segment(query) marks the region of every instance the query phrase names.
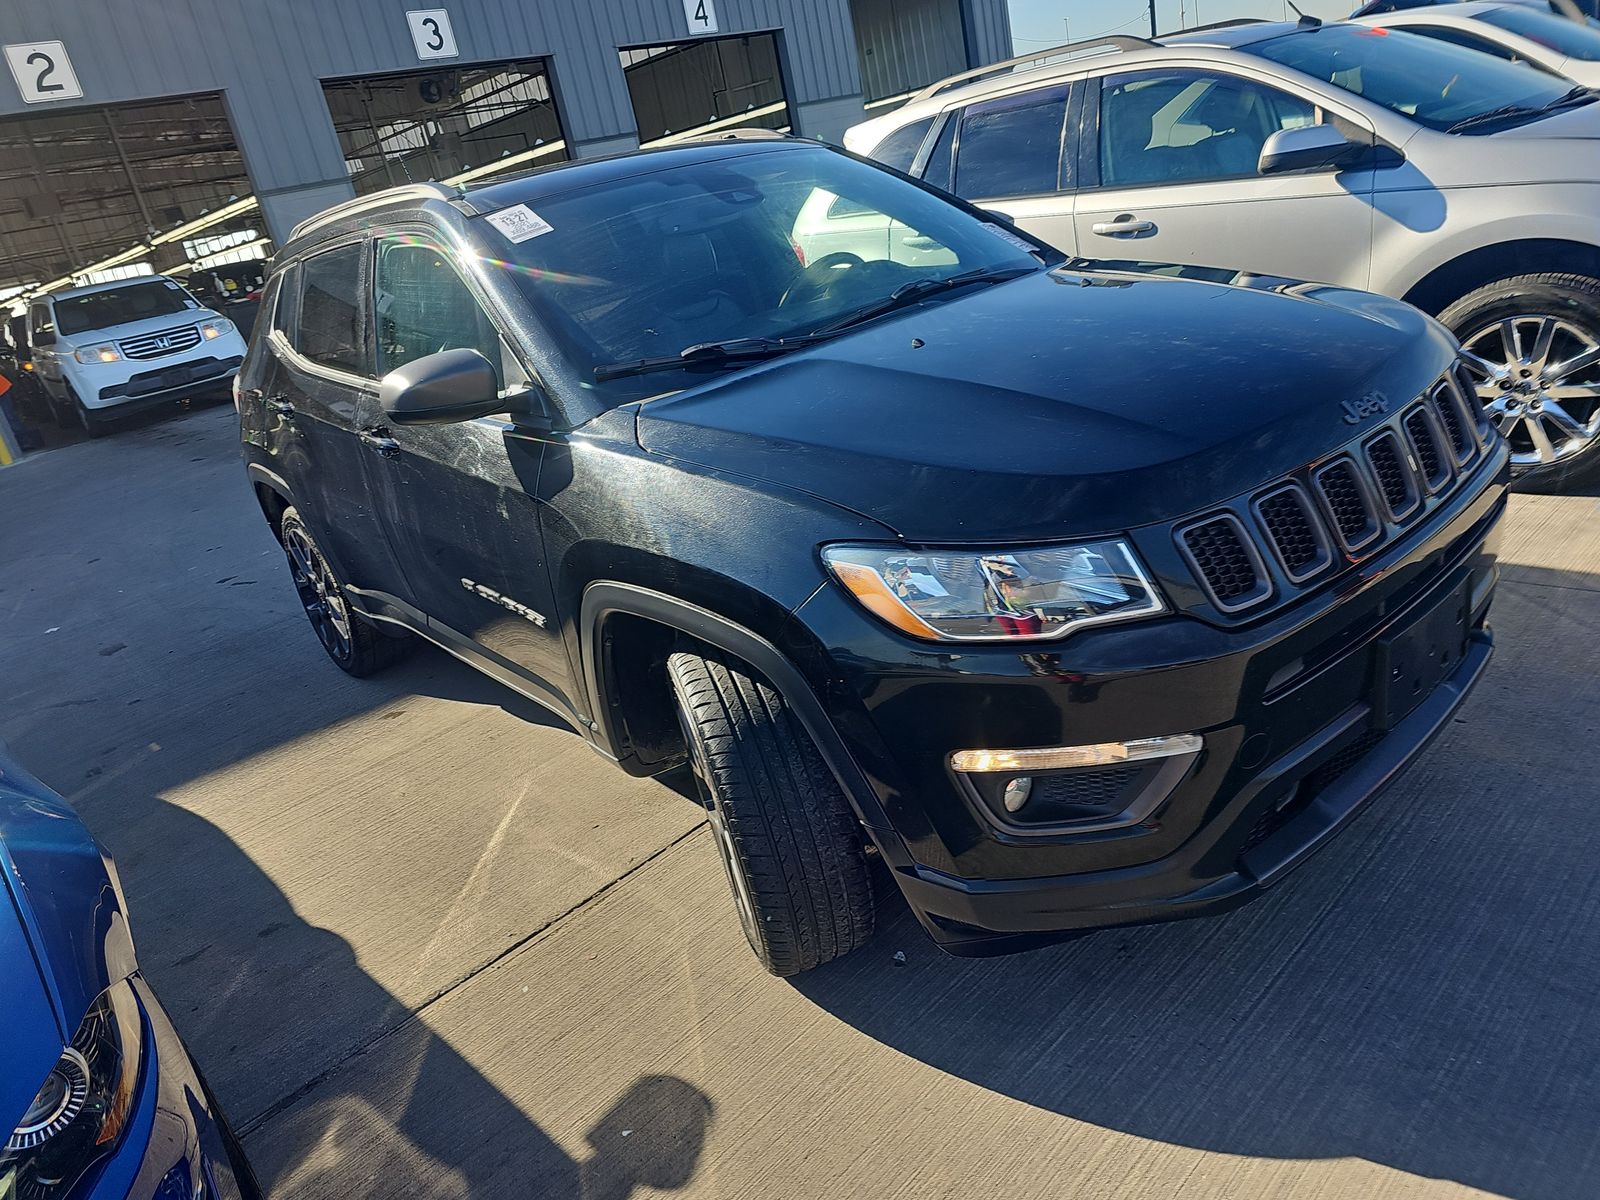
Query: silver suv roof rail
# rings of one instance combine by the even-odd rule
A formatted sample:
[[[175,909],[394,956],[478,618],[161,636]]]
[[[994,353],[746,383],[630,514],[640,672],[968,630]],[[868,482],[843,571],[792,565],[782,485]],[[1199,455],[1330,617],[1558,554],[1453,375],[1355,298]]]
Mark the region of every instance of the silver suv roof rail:
[[[453,200],[462,196],[462,190],[437,182],[419,182],[401,185],[351,199],[328,208],[296,224],[291,230],[290,237],[292,241],[325,225],[369,208],[380,207],[407,199],[426,199]]]
[[[1004,60],[951,76],[933,83],[910,98],[909,103],[926,99],[953,88],[992,75],[1002,74],[1023,67],[1061,57],[1073,56],[1089,51],[1125,51],[1154,48],[1158,45],[1151,40],[1131,35],[1112,35],[1063,45]]]

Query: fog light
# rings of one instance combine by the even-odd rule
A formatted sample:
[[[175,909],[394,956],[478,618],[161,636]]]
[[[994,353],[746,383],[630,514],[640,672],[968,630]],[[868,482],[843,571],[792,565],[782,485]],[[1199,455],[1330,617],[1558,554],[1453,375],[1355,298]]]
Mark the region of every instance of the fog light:
[[[1003,803],[1007,812],[1016,813],[1026,804],[1031,794],[1033,782],[1032,777],[1022,776],[1008,780],[1003,792]]]

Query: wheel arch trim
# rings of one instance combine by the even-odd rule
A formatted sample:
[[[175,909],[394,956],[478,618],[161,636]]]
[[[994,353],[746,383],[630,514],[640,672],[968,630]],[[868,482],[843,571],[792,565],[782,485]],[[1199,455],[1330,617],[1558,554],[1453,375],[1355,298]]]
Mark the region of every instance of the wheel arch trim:
[[[599,581],[588,584],[583,594],[579,626],[584,684],[590,699],[599,738],[626,767],[616,712],[607,682],[610,664],[606,661],[605,624],[613,615],[632,615],[675,629],[751,664],[780,693],[815,744],[859,818],[890,865],[897,866],[911,861],[863,771],[850,753],[809,683],[787,656],[765,637],[712,611],[683,600],[633,584]]]

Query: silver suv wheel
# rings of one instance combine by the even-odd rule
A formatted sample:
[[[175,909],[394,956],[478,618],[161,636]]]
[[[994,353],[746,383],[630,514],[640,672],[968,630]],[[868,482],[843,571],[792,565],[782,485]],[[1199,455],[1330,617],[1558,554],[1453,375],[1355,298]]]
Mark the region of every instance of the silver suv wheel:
[[[1548,315],[1520,314],[1477,328],[1461,339],[1467,364],[1485,408],[1511,445],[1513,469],[1523,471],[1564,463],[1594,448],[1600,440],[1600,341],[1570,322]]]

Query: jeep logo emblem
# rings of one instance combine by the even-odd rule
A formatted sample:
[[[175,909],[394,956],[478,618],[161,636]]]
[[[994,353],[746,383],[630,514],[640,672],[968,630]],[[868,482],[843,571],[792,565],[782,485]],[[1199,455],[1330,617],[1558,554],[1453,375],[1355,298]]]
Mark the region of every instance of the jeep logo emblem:
[[[1370,393],[1358,400],[1345,400],[1341,405],[1344,415],[1343,419],[1346,424],[1357,425],[1371,417],[1386,413],[1389,407],[1387,399],[1383,393]]]

